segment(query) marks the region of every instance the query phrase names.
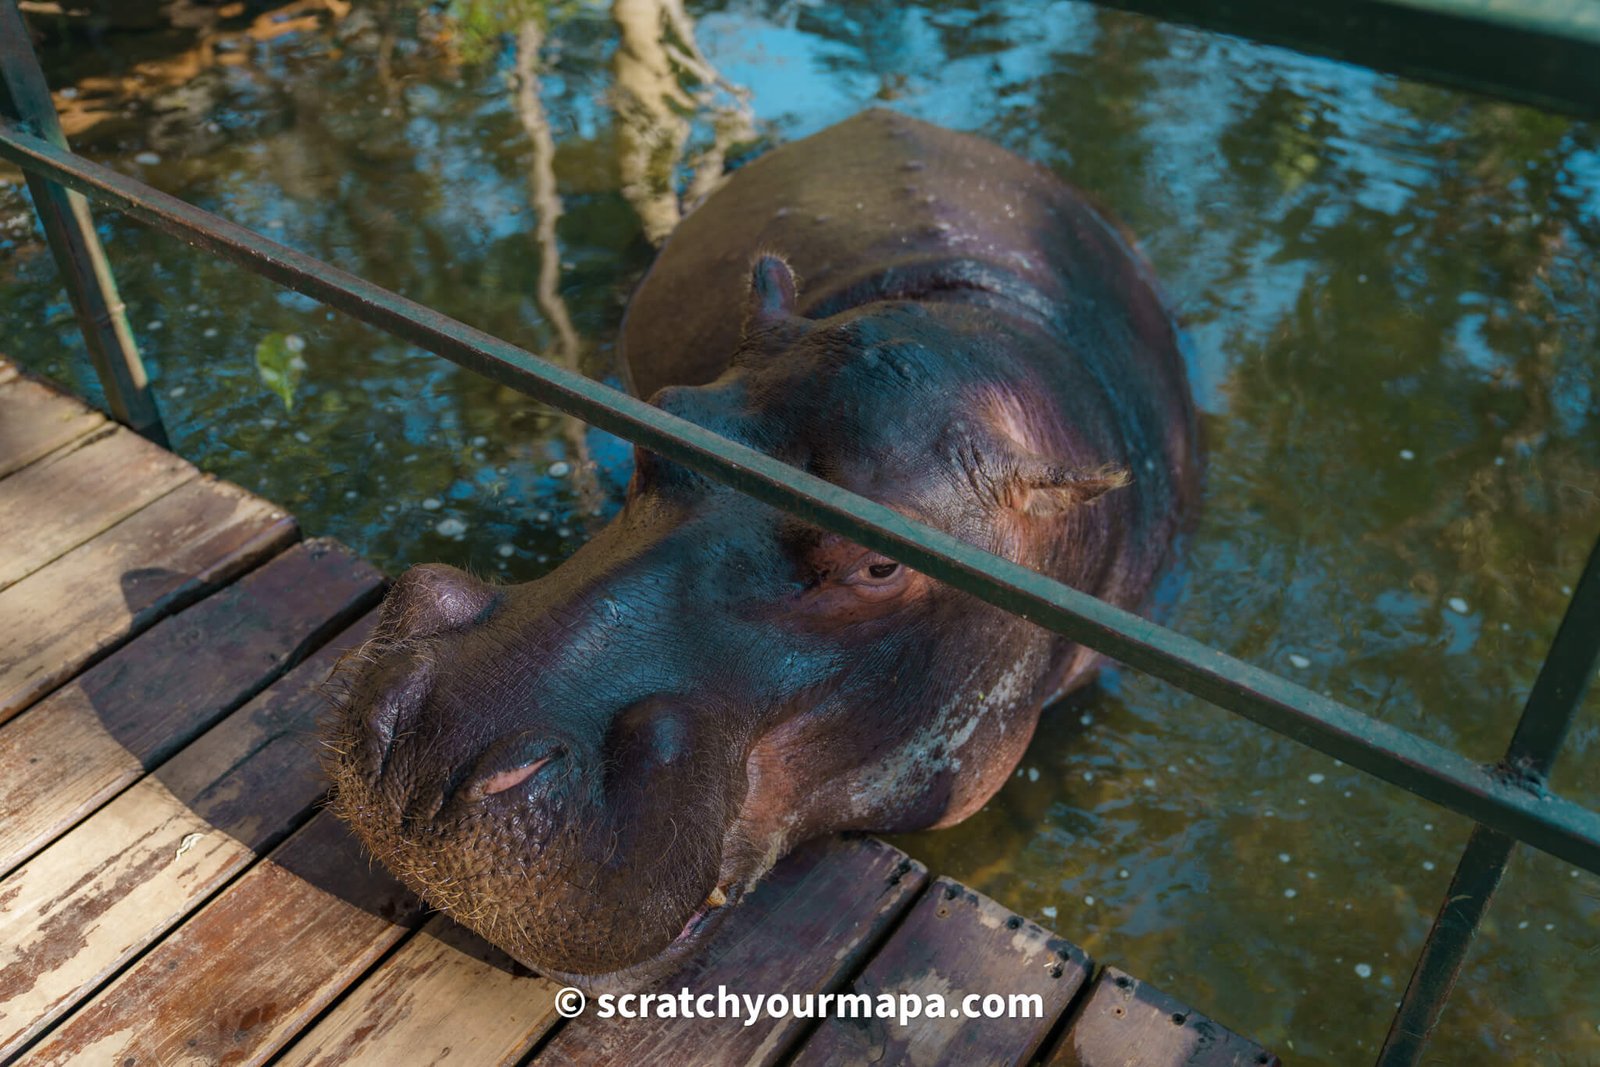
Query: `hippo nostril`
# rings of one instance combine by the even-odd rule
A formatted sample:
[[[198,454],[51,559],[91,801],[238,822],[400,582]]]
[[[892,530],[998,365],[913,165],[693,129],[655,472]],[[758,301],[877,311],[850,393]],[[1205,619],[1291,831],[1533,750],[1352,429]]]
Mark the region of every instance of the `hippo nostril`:
[[[424,638],[461,630],[486,616],[498,601],[498,594],[495,588],[456,568],[437,564],[429,564],[410,568],[398,578],[383,604],[383,624],[388,633],[407,638]]]
[[[497,742],[481,755],[459,785],[457,794],[463,802],[476,803],[521,786],[547,767],[562,760],[566,753],[565,747],[549,739],[526,733],[521,733]]]
[[[380,775],[389,759],[397,736],[408,729],[425,702],[432,687],[432,672],[428,663],[409,657],[393,659],[379,667],[365,683],[366,699],[357,701],[371,773]]]
[[[546,756],[522,767],[494,773],[478,784],[477,791],[480,796],[488,796],[511,789],[525,781],[550,761],[550,757]]]

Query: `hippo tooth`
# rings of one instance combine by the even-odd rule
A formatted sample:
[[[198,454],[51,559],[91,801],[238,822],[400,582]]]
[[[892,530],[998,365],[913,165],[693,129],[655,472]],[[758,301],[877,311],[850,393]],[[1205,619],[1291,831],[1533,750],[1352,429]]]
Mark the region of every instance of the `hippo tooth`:
[[[720,885],[713,888],[704,903],[711,908],[719,908],[723,906],[727,903],[727,895]]]

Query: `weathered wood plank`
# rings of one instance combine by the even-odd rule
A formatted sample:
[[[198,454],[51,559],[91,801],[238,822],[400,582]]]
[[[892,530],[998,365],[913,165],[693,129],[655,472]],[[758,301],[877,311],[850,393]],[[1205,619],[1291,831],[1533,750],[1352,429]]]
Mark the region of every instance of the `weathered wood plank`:
[[[821,1024],[793,1061],[797,1064],[915,1063],[920,1064],[1026,1064],[1087,978],[1092,964],[1081,949],[1015,914],[999,904],[945,877],[936,880],[852,985],[853,993],[943,995],[947,1013],[942,1019],[921,1015],[902,1027],[897,1019],[830,1018]],[[1037,996],[1041,1011],[1037,1017],[968,1018],[965,998],[970,995]],[[982,1010],[981,998],[969,1007]]]
[[[141,949],[170,928],[258,855],[273,846],[313,809],[327,786],[310,748],[316,721],[328,705],[320,687],[340,654],[365,640],[375,622],[375,612],[336,637],[310,659],[178,754],[155,774],[144,778],[0,883],[0,1059],[8,1058]]]
[[[877,839],[830,838],[809,843],[788,856],[731,916],[703,956],[678,976],[659,984],[658,991],[676,994],[685,987],[696,997],[725,987],[734,994],[793,996],[838,990],[926,882],[926,868]],[[538,1056],[538,1064],[642,1063],[763,1064],[775,1062],[811,1023],[808,1019],[762,1017],[748,1027],[742,1018],[597,1019],[592,1010],[560,1030]]]
[[[381,577],[375,568],[332,541],[312,540],[293,547],[231,585],[176,616],[169,617],[0,729],[0,853],[0,873],[4,873],[261,689],[376,600]]]
[[[344,1067],[354,1065],[423,1067],[447,1062],[482,1067],[516,1063],[558,1019],[553,1000],[559,984],[535,975],[470,932],[438,915],[358,986],[280,1059],[275,1067]]]
[[[19,375],[8,381],[0,382],[0,479],[56,450],[107,425],[104,417],[76,400],[68,397],[40,382]]]
[[[421,919],[423,905],[364,855],[340,822],[322,813],[134,964],[30,1051],[29,1064],[212,1065],[261,1063],[278,1050],[319,1011]]]
[[[1046,1062],[1050,1067],[1280,1067],[1280,1061],[1274,1054],[1117,968],[1108,966],[1104,969]]]
[[[6,656],[0,663],[0,723],[10,717],[162,617],[187,606],[287,546],[299,535],[295,520],[271,504],[232,485],[204,475],[181,486],[0,593],[0,633],[7,634]]]
[[[0,558],[0,590],[20,580],[199,474],[193,466],[120,426],[77,447],[63,448],[0,481],[0,542],[7,550]]]

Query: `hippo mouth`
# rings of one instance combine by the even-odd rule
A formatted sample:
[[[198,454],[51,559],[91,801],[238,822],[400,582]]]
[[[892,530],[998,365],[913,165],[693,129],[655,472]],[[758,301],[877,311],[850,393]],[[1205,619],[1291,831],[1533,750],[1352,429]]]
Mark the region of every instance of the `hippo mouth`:
[[[659,951],[627,967],[597,974],[564,971],[519,958],[520,962],[547,978],[580,987],[593,994],[634,992],[649,986],[679,971],[698,951],[702,944],[714,937],[745,892],[742,885],[736,883],[726,886],[718,886],[701,906],[691,914],[678,935]],[[720,895],[723,903],[712,903]]]

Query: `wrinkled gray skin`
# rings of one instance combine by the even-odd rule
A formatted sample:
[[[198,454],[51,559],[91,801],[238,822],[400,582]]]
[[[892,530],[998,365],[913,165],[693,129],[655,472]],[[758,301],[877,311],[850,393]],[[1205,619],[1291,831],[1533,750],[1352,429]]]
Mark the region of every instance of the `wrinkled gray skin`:
[[[618,517],[560,568],[537,582],[498,588],[441,565],[409,570],[388,595],[379,636],[343,670],[346,695],[328,730],[336,808],[382,862],[428,899],[535,969],[599,989],[635,988],[674,971],[776,860],[802,839],[841,829],[897,831],[954,824],[997,791],[1024,752],[1046,699],[1082,684],[1096,667],[1093,653],[643,451]],[[1125,239],[1078,194],[1041,169],[981,140],[875,110],[751,162],[683,223],[635,295],[624,326],[624,352],[636,389],[663,408],[1116,604],[1136,608],[1144,601],[1196,492],[1194,415],[1173,325],[1144,266]]]

